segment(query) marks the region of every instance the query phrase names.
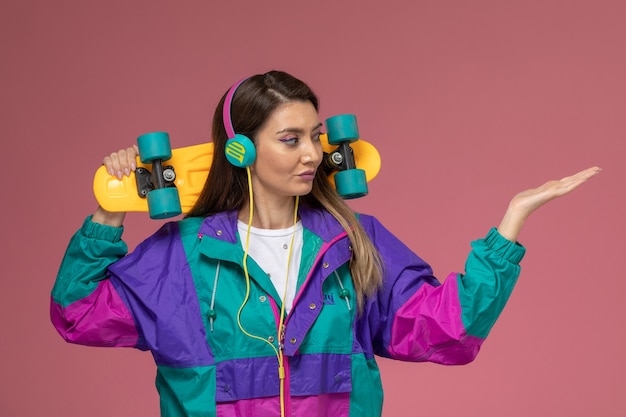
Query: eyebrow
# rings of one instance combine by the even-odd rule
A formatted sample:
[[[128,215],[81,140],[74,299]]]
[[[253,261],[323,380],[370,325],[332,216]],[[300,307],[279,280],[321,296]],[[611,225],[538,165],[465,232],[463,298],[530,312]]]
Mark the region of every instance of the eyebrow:
[[[305,133],[304,129],[298,128],[286,128],[282,130],[275,133],[277,134],[290,133],[294,133],[303,134]],[[315,131],[323,126],[323,125],[320,121],[320,123],[313,127],[314,128],[310,131]]]

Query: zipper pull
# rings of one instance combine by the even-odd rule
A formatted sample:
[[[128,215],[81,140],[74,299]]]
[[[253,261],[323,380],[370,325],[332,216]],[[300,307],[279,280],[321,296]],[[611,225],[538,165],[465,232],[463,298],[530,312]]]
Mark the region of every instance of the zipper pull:
[[[279,341],[278,345],[280,350],[283,351],[284,349],[285,330],[285,326],[286,325],[282,324],[279,333]]]

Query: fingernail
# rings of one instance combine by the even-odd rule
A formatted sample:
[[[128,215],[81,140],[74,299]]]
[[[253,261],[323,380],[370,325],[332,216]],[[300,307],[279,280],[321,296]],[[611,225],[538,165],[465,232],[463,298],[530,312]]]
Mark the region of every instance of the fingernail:
[[[117,171],[116,175],[118,179],[120,179],[121,180],[123,175],[121,171]]]
[[[130,169],[128,168],[126,168],[125,167],[124,172],[126,176],[130,176]]]

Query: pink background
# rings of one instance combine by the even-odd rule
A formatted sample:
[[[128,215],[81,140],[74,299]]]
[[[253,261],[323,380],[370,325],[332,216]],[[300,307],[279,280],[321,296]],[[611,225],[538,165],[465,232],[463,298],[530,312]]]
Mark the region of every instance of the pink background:
[[[498,223],[512,194],[595,164],[604,171],[574,193],[543,208],[530,219],[520,238],[528,249],[519,285],[477,360],[464,368],[380,360],[386,395],[384,415],[491,416],[626,416],[626,309],[623,271],[625,225],[623,160],[626,155],[626,4],[623,0],[427,1],[162,1],[4,0],[0,6],[0,106],[3,158],[2,236],[0,292],[0,415],[5,416],[154,416],[159,414],[152,359],[146,352],[67,345],[56,333],[48,319],[49,294],[68,239],[96,205],[90,191],[92,175],[105,154],[133,143],[139,133],[168,130],[176,147],[207,141],[212,112],[220,95],[239,78],[278,67],[306,80],[321,96],[321,117],[347,112],[357,114],[362,136],[375,144],[383,156],[383,171],[370,186],[370,195],[351,204],[358,210],[374,214],[433,266],[439,278],[462,269],[470,242]],[[132,247],[159,225],[141,213],[127,216],[125,237]]]

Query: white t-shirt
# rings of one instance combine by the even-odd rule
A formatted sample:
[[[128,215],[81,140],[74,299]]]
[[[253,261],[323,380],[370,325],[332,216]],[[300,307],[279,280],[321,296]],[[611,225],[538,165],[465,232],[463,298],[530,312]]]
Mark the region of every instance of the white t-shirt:
[[[296,293],[303,243],[303,230],[301,222],[297,222],[291,255],[291,262],[289,266],[289,274],[287,278],[288,259],[290,254],[289,246],[294,232],[294,226],[283,229],[262,229],[251,227],[249,241],[248,254],[268,275],[281,298],[285,296],[285,287],[287,286],[286,298],[284,302],[286,312],[291,309]],[[248,224],[239,220],[238,229],[242,244],[245,249]]]

